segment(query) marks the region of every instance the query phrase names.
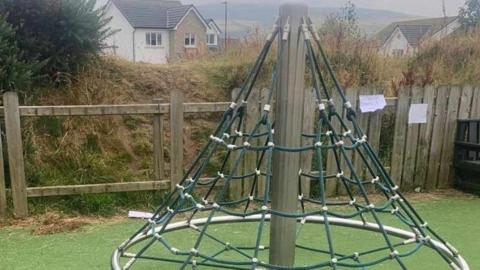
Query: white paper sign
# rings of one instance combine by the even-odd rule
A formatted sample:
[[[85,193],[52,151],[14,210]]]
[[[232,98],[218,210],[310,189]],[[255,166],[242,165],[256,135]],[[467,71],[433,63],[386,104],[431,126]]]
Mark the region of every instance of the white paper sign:
[[[129,211],[128,216],[130,218],[147,219],[149,219],[153,217],[153,214],[151,213],[136,211]]]
[[[360,95],[359,97],[360,105],[360,109],[362,113],[373,112],[384,109],[387,106],[386,101],[384,95]]]
[[[411,124],[427,123],[427,116],[428,104],[411,104],[409,112],[409,118],[408,123]]]

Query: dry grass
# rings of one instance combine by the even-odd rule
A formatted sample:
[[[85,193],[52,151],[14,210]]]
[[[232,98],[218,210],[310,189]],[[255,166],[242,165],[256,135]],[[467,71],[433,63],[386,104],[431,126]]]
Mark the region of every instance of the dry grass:
[[[446,84],[451,85],[477,84],[480,80],[480,28],[468,33],[461,31],[449,37],[438,42],[426,43],[420,49],[418,55],[411,59],[407,68],[404,72],[404,83],[408,85],[414,84],[421,85],[425,85],[429,84],[438,85]]]
[[[57,212],[50,212],[43,214],[35,215],[28,218],[19,220],[15,219],[11,219],[4,223],[0,224],[0,228],[29,228],[32,235],[44,235],[78,231],[84,227],[89,225],[93,225],[103,223],[115,223],[123,221],[127,218],[123,217],[117,216],[107,218],[88,216],[72,216]]]

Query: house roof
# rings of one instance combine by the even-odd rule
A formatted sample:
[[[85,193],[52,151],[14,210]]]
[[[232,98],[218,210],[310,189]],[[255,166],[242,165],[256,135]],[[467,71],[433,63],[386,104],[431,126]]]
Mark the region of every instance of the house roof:
[[[182,20],[185,15],[193,6],[191,5],[182,5],[184,6],[180,6],[167,9],[167,28],[173,28]]]
[[[383,29],[374,36],[382,45],[386,42],[397,28],[402,32],[408,41],[412,46],[416,46],[420,43],[421,39],[427,35],[431,35],[439,31],[457,19],[457,17],[443,17],[437,18],[405,21],[397,22],[392,23]]]
[[[207,21],[209,25],[213,25],[216,29],[219,32],[217,33],[222,33],[222,31],[215,21],[214,19],[210,18],[208,19],[207,20]]]
[[[181,1],[163,0],[112,0],[112,2],[120,11],[134,28],[152,28],[171,29],[176,27],[192,8],[196,12],[202,22],[208,27],[208,25],[205,20],[193,5],[182,5]]]

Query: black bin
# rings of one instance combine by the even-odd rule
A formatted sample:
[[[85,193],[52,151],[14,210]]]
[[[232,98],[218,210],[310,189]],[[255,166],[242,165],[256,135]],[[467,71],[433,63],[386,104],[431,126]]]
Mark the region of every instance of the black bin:
[[[455,161],[454,159],[456,178],[456,186],[461,189],[470,192],[480,194],[480,119],[475,120],[458,120],[457,131],[455,145]]]

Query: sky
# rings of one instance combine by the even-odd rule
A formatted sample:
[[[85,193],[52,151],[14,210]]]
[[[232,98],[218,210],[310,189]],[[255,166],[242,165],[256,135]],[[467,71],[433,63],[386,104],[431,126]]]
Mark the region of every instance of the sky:
[[[416,15],[431,17],[439,17],[443,16],[442,7],[442,0],[351,0],[355,5],[362,8],[381,9],[394,11]],[[343,6],[348,0],[289,0],[288,2],[306,2],[311,5],[335,7]],[[465,0],[444,0],[445,2],[447,14],[449,16],[453,16],[458,14],[459,7],[465,3]],[[196,5],[216,3],[220,5],[225,0],[183,0],[182,3],[192,3]],[[231,3],[248,3],[255,4],[253,3],[278,2],[284,2],[286,1],[270,0],[227,0]]]

